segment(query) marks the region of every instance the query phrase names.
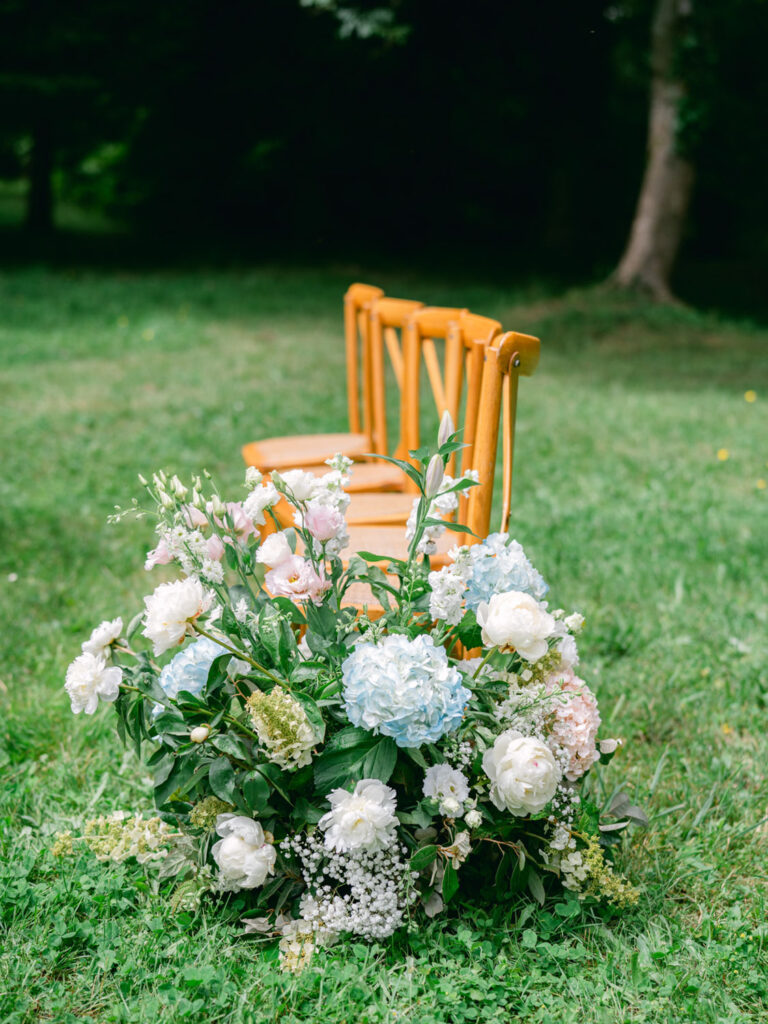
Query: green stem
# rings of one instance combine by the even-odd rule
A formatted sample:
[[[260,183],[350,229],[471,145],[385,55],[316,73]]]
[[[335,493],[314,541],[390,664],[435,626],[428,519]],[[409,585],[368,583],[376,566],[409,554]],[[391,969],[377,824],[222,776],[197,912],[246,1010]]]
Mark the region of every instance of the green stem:
[[[236,657],[247,662],[268,678],[280,685],[286,686],[286,681],[276,675],[245,653],[240,651],[222,639],[204,629],[195,623],[191,626],[197,633],[210,639],[230,652]]]
[[[484,667],[497,648],[493,646],[484,657],[480,664],[473,675],[473,680],[477,679],[481,671]]]

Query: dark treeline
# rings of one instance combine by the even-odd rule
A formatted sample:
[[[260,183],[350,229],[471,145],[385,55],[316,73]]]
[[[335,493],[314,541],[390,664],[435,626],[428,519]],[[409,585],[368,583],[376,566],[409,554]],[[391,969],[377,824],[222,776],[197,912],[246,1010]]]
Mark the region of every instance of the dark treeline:
[[[342,38],[338,11],[302,6],[298,0],[92,0],[78,4],[48,0],[0,0],[0,177],[29,179],[28,226],[46,229],[53,181],[59,194],[119,216],[128,223],[191,237],[241,236],[261,250],[277,243],[343,252],[351,247],[419,251],[461,245],[465,252],[505,250],[511,258],[611,267],[626,241],[643,172],[648,112],[648,45],[652,0],[608,3],[597,0],[474,0],[404,0],[389,9],[399,32]],[[768,86],[763,66],[768,4],[755,0],[696,0],[679,56],[689,94],[681,112],[680,141],[695,162],[696,179],[685,244],[687,252],[709,258],[753,259],[765,255],[768,206],[763,170],[768,142],[763,132]]]

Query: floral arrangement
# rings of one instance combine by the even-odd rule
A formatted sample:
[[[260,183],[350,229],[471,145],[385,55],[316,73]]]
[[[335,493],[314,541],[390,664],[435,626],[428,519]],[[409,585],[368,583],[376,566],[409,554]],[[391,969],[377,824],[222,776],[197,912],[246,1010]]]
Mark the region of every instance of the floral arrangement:
[[[172,566],[181,576],[159,584],[126,628],[121,617],[100,623],[69,667],[65,685],[74,713],[94,714],[101,701],[114,705],[120,738],[133,745],[154,775],[155,817],[117,814],[88,821],[81,834],[59,833],[55,852],[65,854],[85,844],[102,860],[138,859],[175,886],[172,899],[178,908],[195,909],[203,898],[237,891],[248,909],[247,930],[279,938],[280,957],[287,970],[303,967],[315,947],[346,935],[383,939],[422,913],[433,918],[452,900],[507,900],[525,891],[542,903],[549,888],[565,887],[583,898],[632,903],[638,894],[612,867],[612,848],[624,826],[644,819],[622,793],[600,812],[588,773],[615,753],[620,741],[598,738],[600,715],[594,693],[576,673],[582,616],[548,608],[547,586],[518,543],[502,533],[453,550],[445,567],[431,572],[428,558],[473,477],[448,477],[445,466],[460,444],[445,418],[436,449],[412,452],[414,463],[399,463],[419,490],[407,528],[408,558],[399,561],[360,551],[344,562],[350,460],[337,455],[321,477],[296,469],[266,480],[249,468],[243,501],[224,501],[207,475],[186,484],[161,472],[144,484],[150,504],[116,512],[154,518],[157,538],[144,567]],[[349,604],[349,587],[363,583],[370,589],[372,607]],[[284,498],[293,510],[294,527],[281,528],[274,508]]]

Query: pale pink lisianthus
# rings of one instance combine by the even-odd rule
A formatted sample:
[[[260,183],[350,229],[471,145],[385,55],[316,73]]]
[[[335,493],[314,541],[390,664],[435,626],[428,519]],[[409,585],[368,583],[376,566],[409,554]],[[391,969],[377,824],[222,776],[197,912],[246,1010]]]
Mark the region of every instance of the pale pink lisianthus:
[[[202,510],[193,505],[187,505],[181,510],[187,526],[191,529],[198,529],[207,527],[209,524],[208,518]]]
[[[209,558],[214,561],[220,562],[224,556],[225,550],[223,542],[221,538],[216,534],[214,534],[206,540],[207,553]]]
[[[293,555],[268,572],[265,578],[265,586],[273,596],[287,597],[293,600],[311,600],[318,604],[329,586],[329,582],[322,577],[315,571],[310,562],[297,555]]]
[[[565,776],[571,781],[575,781],[588,771],[600,756],[596,744],[597,734],[601,721],[596,698],[585,682],[569,670],[555,672],[547,678],[546,684],[548,692],[563,694],[551,702],[553,717],[551,733],[548,738],[549,743],[563,759]]]
[[[246,515],[241,502],[227,502],[225,506],[227,517],[228,518],[224,519],[214,516],[214,521],[219,528],[227,530],[231,529],[239,539],[244,540],[257,531],[256,530],[253,519]]]
[[[314,539],[324,544],[336,537],[345,530],[346,522],[343,514],[337,509],[331,506],[319,504],[309,506],[304,521],[304,525]]]
[[[147,553],[144,567],[147,571],[158,565],[163,565],[168,564],[173,561],[173,557],[169,549],[164,537],[161,537],[156,547]]]

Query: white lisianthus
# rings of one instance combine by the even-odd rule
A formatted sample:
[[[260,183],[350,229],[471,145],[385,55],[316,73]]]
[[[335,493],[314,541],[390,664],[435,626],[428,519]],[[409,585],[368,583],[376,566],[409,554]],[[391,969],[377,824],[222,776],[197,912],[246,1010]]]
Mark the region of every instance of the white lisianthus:
[[[575,668],[579,662],[579,657],[577,645],[575,639],[569,633],[557,643],[557,650],[560,655],[561,667],[566,670]]]
[[[120,616],[110,621],[105,620],[93,630],[89,639],[82,643],[82,651],[105,659],[110,656],[112,643],[119,638],[123,628],[123,621]]]
[[[212,595],[205,591],[199,580],[190,577],[182,580],[161,584],[152,595],[144,598],[146,609],[144,634],[152,643],[155,656],[159,655],[182,642],[186,634],[188,624],[196,619],[208,609],[212,600]]]
[[[263,475],[256,467],[250,466],[246,469],[245,478],[245,486],[251,489],[257,486],[262,482]]]
[[[357,783],[353,792],[335,788],[327,797],[332,809],[320,819],[319,825],[325,832],[325,847],[342,853],[354,850],[373,851],[386,848],[392,841],[393,830],[397,824],[395,813],[395,792],[377,779],[364,779]]]
[[[451,767],[447,762],[439,765],[429,767],[426,772],[423,787],[424,796],[438,800],[440,814],[452,817],[456,817],[461,813],[464,802],[469,798],[469,786],[468,781],[461,771]]]
[[[221,839],[213,846],[211,852],[219,868],[222,880],[226,888],[235,890],[256,888],[263,885],[269,875],[274,873],[276,851],[273,845],[267,841],[261,824],[247,817],[230,814],[224,814],[217,817],[216,830]]]
[[[569,631],[573,633],[579,633],[583,628],[585,623],[585,619],[583,615],[577,612],[575,612],[565,618],[564,622]]]
[[[482,824],[483,818],[482,814],[478,809],[473,809],[464,814],[464,820],[468,828],[477,828]]]
[[[123,673],[119,667],[107,667],[104,658],[89,652],[85,652],[76,658],[69,666],[66,674],[65,689],[70,698],[72,712],[78,714],[83,711],[91,716],[98,708],[99,698],[108,703],[114,702],[118,696]]]
[[[313,474],[300,469],[293,469],[279,475],[279,483],[289,492],[289,496],[297,501],[302,502],[306,501],[312,497],[314,493],[316,485],[316,480]]]
[[[483,768],[491,781],[490,794],[491,801],[500,810],[506,810],[518,815],[537,813],[545,807],[553,797],[561,777],[561,772],[551,751],[544,743],[534,737],[526,737],[515,730],[507,730],[498,736],[493,746],[484,753]]]
[[[281,532],[276,532],[268,536],[261,545],[257,552],[256,558],[259,563],[267,565],[270,568],[275,568],[280,565],[293,555],[293,554],[285,534]]]
[[[278,502],[280,495],[272,483],[256,485],[242,504],[242,512],[256,525],[265,525],[265,510]]]
[[[536,662],[546,654],[548,649],[547,639],[555,632],[556,620],[532,597],[517,590],[493,595],[488,603],[481,603],[476,612],[477,622],[481,626],[484,645],[516,650],[526,661]]]
[[[453,867],[456,869],[465,861],[471,852],[470,835],[467,831],[457,833],[451,846],[441,848],[442,853],[450,858]]]

